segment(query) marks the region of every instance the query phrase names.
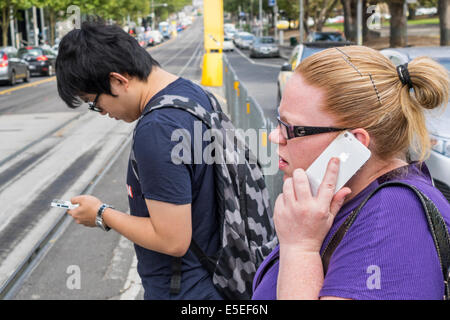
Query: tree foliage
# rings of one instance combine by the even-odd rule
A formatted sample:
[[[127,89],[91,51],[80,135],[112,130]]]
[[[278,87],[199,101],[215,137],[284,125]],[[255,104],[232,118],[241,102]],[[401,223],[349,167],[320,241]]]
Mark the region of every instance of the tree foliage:
[[[129,16],[131,20],[135,20],[139,17],[145,17],[149,15],[151,10],[151,0],[92,0],[88,1],[82,0],[0,0],[0,26],[2,30],[2,41],[3,45],[7,45],[8,31],[11,19],[10,10],[13,10],[13,16],[15,16],[19,10],[28,9],[35,5],[38,8],[45,8],[46,17],[50,26],[50,31],[51,43],[53,43],[54,37],[54,29],[57,21],[65,20],[66,16],[66,11],[69,6],[74,5],[80,8],[81,14],[98,16],[105,20],[113,20],[121,25]],[[192,0],[154,0],[155,4],[167,3],[167,7],[155,7],[155,12],[158,20],[164,20],[172,13],[180,11],[183,7],[192,3]]]

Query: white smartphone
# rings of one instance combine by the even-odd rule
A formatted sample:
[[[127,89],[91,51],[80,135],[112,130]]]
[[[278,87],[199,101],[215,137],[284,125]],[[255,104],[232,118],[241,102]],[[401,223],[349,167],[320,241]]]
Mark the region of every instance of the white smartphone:
[[[69,209],[74,209],[78,207],[80,205],[76,204],[73,204],[69,201],[62,200],[56,199],[55,199],[51,202],[51,206],[54,207]]]
[[[340,159],[340,165],[337,184],[336,185],[335,193],[341,189],[348,181],[366,162],[370,158],[371,154],[370,150],[363,145],[350,131],[345,131],[338,135],[335,139],[311,165],[306,171],[310,183],[312,195],[315,196],[324,177],[329,162],[331,158],[336,157]]]

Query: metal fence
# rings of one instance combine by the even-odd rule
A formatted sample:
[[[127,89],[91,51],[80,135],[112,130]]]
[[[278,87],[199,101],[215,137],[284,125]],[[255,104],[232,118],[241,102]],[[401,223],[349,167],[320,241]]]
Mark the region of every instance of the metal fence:
[[[250,136],[250,132],[255,133],[257,137],[257,143],[249,143],[250,149],[254,155],[258,157],[259,162],[262,166],[265,179],[269,191],[272,208],[276,198],[282,190],[283,179],[282,181],[283,174],[278,169],[278,162],[277,147],[269,141],[269,133],[276,127],[276,123],[265,116],[263,110],[255,99],[249,95],[248,91],[244,84],[240,81],[225,55],[223,55],[223,73],[226,97],[229,115],[235,127],[243,130],[245,137]]]

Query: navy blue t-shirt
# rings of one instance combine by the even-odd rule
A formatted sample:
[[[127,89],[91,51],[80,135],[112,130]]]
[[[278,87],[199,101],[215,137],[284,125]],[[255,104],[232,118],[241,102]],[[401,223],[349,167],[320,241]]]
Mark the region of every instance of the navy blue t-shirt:
[[[163,201],[174,204],[191,204],[192,212],[192,237],[201,248],[209,255],[213,255],[217,252],[219,244],[219,223],[216,213],[213,166],[198,162],[175,164],[172,158],[172,151],[183,139],[172,141],[172,136],[175,130],[188,130],[190,136],[192,159],[194,159],[194,141],[200,141],[205,149],[206,144],[201,137],[194,137],[194,125],[198,136],[199,120],[189,113],[185,111],[173,108],[163,108],[152,112],[143,117],[137,124],[133,146],[140,182],[135,178],[130,160],[128,168],[127,184],[129,197],[130,213],[135,216],[148,217],[149,213],[144,199]],[[211,277],[208,272],[204,269],[195,255],[190,250],[182,258],[182,268],[181,291],[178,295],[170,294],[170,282],[172,274],[171,270],[173,257],[143,248],[135,244],[136,255],[138,260],[138,272],[141,278],[145,292],[144,299],[222,299],[213,285]],[[179,95],[193,99],[206,109],[212,112],[212,107],[206,94],[200,87],[188,80],[179,78],[155,95],[149,102],[163,95]],[[202,124],[202,134],[206,130],[206,126]]]

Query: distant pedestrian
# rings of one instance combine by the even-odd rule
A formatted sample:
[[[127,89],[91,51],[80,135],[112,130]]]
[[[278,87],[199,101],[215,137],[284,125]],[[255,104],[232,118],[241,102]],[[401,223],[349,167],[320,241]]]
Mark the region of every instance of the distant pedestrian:
[[[175,164],[171,157],[171,151],[178,142],[171,139],[174,129],[184,129],[193,136],[195,117],[187,112],[169,107],[153,111],[140,119],[136,126],[128,170],[127,185],[131,215],[117,211],[93,196],[87,195],[76,196],[70,201],[81,206],[68,212],[77,222],[90,227],[99,226],[103,229],[113,229],[135,243],[139,274],[145,290],[144,299],[222,299],[215,288],[210,275],[189,248],[192,238],[208,256],[217,253],[219,242],[219,224],[216,215],[216,208],[213,165],[204,164]],[[86,22],[79,29],[71,31],[61,40],[56,66],[58,93],[70,108],[79,107],[83,101],[89,104],[89,109],[119,120],[130,122],[138,120],[144,109],[157,99],[175,95],[192,99],[208,110],[212,110],[211,103],[203,89],[188,80],[176,76],[166,71],[129,35],[119,27],[92,22]],[[181,257],[181,280],[181,286],[178,290],[171,290],[173,282],[172,265],[175,257]],[[203,124],[202,131],[207,130]]]
[[[448,235],[450,223],[450,204],[440,192],[433,186],[429,171],[423,161],[430,149],[430,139],[425,125],[424,112],[447,104],[449,80],[446,69],[427,57],[421,57],[397,68],[378,51],[363,46],[351,46],[324,50],[304,60],[298,67],[286,87],[279,110],[279,125],[270,135],[271,141],[279,145],[280,167],[284,174],[283,192],[275,202],[274,221],[280,244],[262,264],[255,275],[253,299],[442,299],[445,293],[445,276],[450,261]],[[339,167],[338,159],[331,160],[317,197],[312,196],[305,171],[342,130],[348,130],[373,153],[371,158],[341,190],[334,194]],[[347,220],[351,213],[380,185],[389,181],[406,183],[415,187],[433,202],[443,218],[440,228],[430,231],[422,201],[410,187],[403,185],[389,185],[375,193],[362,208],[355,220]],[[407,153],[411,146],[415,147],[420,162],[408,162]],[[345,234],[340,242],[334,238],[334,234]],[[330,248],[336,248],[330,257],[326,253]],[[447,250],[447,255],[442,255],[440,250]],[[434,241],[441,239],[438,247]]]

